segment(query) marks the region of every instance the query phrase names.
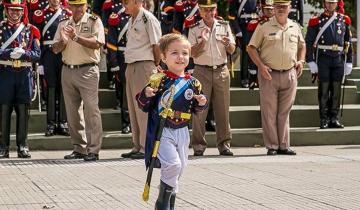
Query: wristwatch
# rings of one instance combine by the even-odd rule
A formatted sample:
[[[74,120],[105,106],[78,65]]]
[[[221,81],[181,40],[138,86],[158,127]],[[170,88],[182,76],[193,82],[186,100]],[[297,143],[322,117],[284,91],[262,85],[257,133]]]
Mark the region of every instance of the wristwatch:
[[[71,39],[75,42],[79,41],[78,40],[78,36],[76,35]]]
[[[304,66],[306,62],[303,60],[298,60],[298,62],[301,62],[303,66]]]

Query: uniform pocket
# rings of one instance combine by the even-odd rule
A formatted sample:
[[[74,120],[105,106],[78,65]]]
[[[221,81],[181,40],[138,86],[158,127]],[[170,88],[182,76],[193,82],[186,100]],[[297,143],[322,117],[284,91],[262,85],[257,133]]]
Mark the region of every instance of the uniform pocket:
[[[296,36],[292,35],[289,37],[289,47],[292,49],[297,49],[298,43],[298,38]]]

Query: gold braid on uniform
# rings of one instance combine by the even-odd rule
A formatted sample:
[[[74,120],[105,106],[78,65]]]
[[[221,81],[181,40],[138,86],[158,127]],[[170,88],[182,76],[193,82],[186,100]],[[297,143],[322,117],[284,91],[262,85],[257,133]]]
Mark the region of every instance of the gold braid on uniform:
[[[94,21],[98,19],[98,16],[92,15],[91,14],[90,19],[94,20]]]
[[[202,89],[202,86],[199,80],[195,78],[193,78],[193,86],[198,90],[198,94],[200,94]]]
[[[161,73],[156,73],[150,76],[150,81],[149,79],[148,86],[149,84],[151,88],[158,88],[160,86],[162,79],[165,75],[166,74],[159,72]]]

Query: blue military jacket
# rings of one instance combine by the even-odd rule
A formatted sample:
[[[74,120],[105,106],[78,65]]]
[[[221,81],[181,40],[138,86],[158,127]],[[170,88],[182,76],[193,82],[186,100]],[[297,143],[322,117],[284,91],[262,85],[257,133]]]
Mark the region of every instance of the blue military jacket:
[[[192,96],[202,94],[200,81],[188,74],[184,77],[180,77],[169,71],[165,71],[164,73],[158,73],[152,76],[148,85],[149,87],[152,82],[157,84],[158,91],[155,96],[149,98],[145,96],[145,87],[136,97],[138,105],[144,112],[148,112],[148,120],[145,151],[145,162],[147,167],[150,163],[150,160],[153,147],[160,120],[160,114],[164,107],[161,104],[161,100],[169,95],[168,91],[172,85],[176,85],[174,99],[171,105],[171,109],[175,112],[174,116],[169,116],[166,118],[165,127],[167,127],[175,129],[184,127],[189,125],[191,113],[198,113],[208,106],[199,106],[197,100]],[[180,117],[186,115],[186,117]]]
[[[258,18],[258,13],[257,0],[228,0],[229,2],[229,11],[228,16],[230,24],[235,35],[236,34],[241,33],[239,32],[246,33],[243,31],[241,31],[240,25],[244,25],[246,26],[250,21]],[[246,2],[239,15],[239,8],[241,4],[243,1],[247,1]]]
[[[319,55],[323,55],[331,57],[335,57],[344,55],[344,50],[335,50],[336,46],[339,47],[345,47],[345,43],[349,44],[347,55],[347,62],[351,63],[352,61],[351,33],[350,29],[351,21],[349,17],[345,15],[338,13],[335,19],[326,29],[321,36],[317,44],[315,46],[315,41],[317,36],[319,32],[329,20],[332,17],[326,13],[323,13],[318,16],[313,16],[309,21],[307,33],[305,38],[307,51],[306,54],[306,62],[316,61],[316,52]],[[317,49],[319,45],[328,46],[334,46],[334,49]]]

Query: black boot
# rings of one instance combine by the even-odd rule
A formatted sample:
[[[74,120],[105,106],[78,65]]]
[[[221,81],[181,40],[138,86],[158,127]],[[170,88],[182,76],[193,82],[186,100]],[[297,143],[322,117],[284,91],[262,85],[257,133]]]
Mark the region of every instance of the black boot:
[[[9,154],[10,136],[10,132],[11,118],[11,114],[13,110],[13,106],[11,105],[5,105],[5,104],[1,106],[1,118],[2,124],[1,126],[2,138],[0,138],[0,158],[9,158]]]
[[[47,125],[46,131],[45,132],[45,136],[47,136],[47,137],[55,135],[55,132],[56,126],[54,122],[49,122]]]
[[[70,134],[67,122],[60,122],[57,128],[56,134],[57,133],[58,135],[69,136],[70,136]]]
[[[48,87],[47,94],[47,127],[45,132],[45,136],[51,136],[55,135],[56,131],[56,91],[55,87]]]
[[[328,122],[329,124],[328,115],[328,109],[329,91],[329,83],[327,82],[319,82],[318,89],[318,97],[319,105],[320,123],[320,129],[324,129],[328,128]]]
[[[344,124],[343,126],[339,121],[338,114],[340,109],[341,95],[341,82],[333,82],[331,83],[330,94],[330,102],[331,100],[329,112],[330,117],[329,128],[344,128]]]
[[[170,210],[170,198],[173,193],[173,187],[170,186],[161,181],[160,182],[160,186],[158,198],[155,204],[155,210]]]
[[[170,210],[174,210],[175,208],[176,193],[173,193],[170,198]]]
[[[16,117],[16,141],[18,149],[17,151],[18,153],[18,157],[21,158],[31,158],[28,147],[27,142],[28,127],[29,109],[29,105],[27,104],[17,104],[19,105],[15,105]]]
[[[58,93],[59,97],[58,96],[59,104],[58,121],[57,134],[65,136],[70,136],[69,128],[68,125],[67,121],[66,110],[65,106],[64,99],[61,88],[60,87],[59,94]]]

